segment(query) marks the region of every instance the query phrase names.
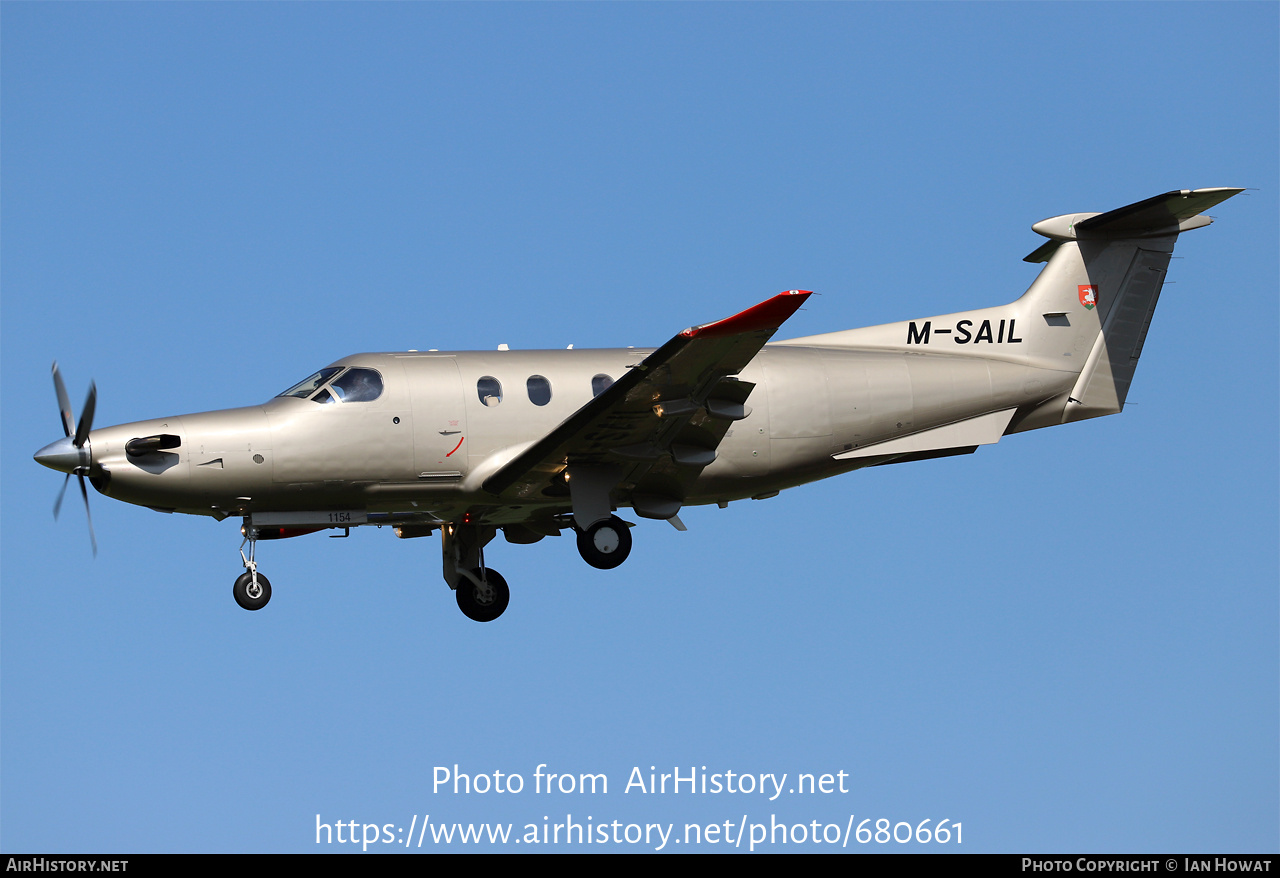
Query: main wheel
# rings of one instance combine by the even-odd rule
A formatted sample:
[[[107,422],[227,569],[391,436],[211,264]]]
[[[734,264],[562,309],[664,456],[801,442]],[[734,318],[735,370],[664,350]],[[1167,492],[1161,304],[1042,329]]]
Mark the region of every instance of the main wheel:
[[[632,540],[629,526],[617,516],[612,516],[608,519],[597,523],[586,530],[577,532],[577,546],[581,556],[588,564],[598,569],[612,569],[622,564],[628,556],[632,547]]]
[[[489,588],[484,591],[464,576],[459,579],[455,592],[458,607],[468,618],[480,622],[492,621],[502,615],[509,603],[509,588],[502,576],[492,569],[482,570],[478,569],[472,571],[477,577],[485,580]]]
[[[246,610],[255,611],[265,607],[271,598],[271,586],[268,579],[262,574],[258,572],[256,587],[253,582],[253,578],[251,572],[246,572],[237,578],[233,586],[233,596],[238,605]]]

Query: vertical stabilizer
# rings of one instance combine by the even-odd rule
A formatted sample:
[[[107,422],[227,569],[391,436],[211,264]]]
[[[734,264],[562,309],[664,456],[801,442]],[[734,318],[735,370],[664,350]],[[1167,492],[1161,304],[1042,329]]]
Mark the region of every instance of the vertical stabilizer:
[[[1120,412],[1124,406],[1178,234],[1212,223],[1202,212],[1244,190],[1235,187],[1174,191],[1104,213],[1076,213],[1049,218],[1034,224],[1033,229],[1050,240],[1025,258],[1030,262],[1047,263],[1025,293],[1011,304],[777,342],[781,345],[899,351],[903,353],[997,360],[1056,373],[1058,377],[1028,378],[1028,387],[1042,388],[1050,395],[1021,408],[1009,430],[1014,432]]]
[[[1122,411],[1159,297],[1178,234],[1213,222],[1201,213],[1243,190],[1232,188],[1175,191],[1102,214],[1078,214],[1052,218],[1033,225],[1033,229],[1051,240],[1026,259],[1034,262],[1046,257],[1050,263],[1040,277],[1050,274],[1054,263],[1075,250],[1086,281],[1076,284],[1075,301],[1071,301],[1071,284],[1060,284],[1057,291],[1066,320],[1074,315],[1092,339],[1076,382],[1061,415],[1064,423]],[[1095,313],[1092,321],[1080,311]]]

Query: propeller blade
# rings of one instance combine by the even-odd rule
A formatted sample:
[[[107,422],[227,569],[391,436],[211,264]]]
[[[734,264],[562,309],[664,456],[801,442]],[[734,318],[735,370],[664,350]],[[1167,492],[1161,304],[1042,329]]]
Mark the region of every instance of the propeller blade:
[[[62,424],[64,431],[64,436],[70,436],[76,431],[70,402],[56,361],[53,361],[52,373],[59,406]]]
[[[91,384],[79,423],[76,429],[73,444],[78,448],[82,448],[87,440],[91,428],[96,405],[96,384]]]
[[[64,479],[64,483],[58,495],[53,509],[53,513],[55,520],[57,519],[59,514],[61,505],[63,500],[70,477],[70,473],[68,473]]]
[[[78,426],[75,421],[66,389],[56,361],[52,364],[52,375],[65,437],[73,437],[72,444],[80,451],[78,464],[75,469],[85,509],[92,551],[95,558],[97,553],[96,535],[93,526],[84,474],[92,464],[91,455],[83,450],[91,430],[96,406],[96,384],[91,382]],[[71,473],[67,473],[53,508],[54,519],[58,518]],[[35,459],[48,465],[51,458],[43,458],[39,452]],[[64,453],[60,447],[54,458]],[[50,448],[61,445],[55,442]]]
[[[93,554],[96,559],[97,552],[96,539],[92,523],[87,491],[85,484],[85,480],[82,475],[78,475],[79,485],[84,503],[89,532]]]

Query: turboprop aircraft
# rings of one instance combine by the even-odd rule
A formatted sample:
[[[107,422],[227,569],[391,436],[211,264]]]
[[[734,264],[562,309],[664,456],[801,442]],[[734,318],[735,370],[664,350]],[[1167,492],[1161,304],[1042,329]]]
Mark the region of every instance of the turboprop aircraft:
[[[76,475],[88,515],[86,479],[107,496],[162,512],[242,518],[240,553],[245,572],[234,581],[233,596],[248,611],[266,606],[272,586],[256,565],[257,542],[358,526],[390,526],[401,539],[441,533],[443,575],[464,614],[477,621],[495,620],[509,605],[509,585],[484,559],[484,547],[500,532],[512,543],[531,543],[572,528],[583,560],[599,569],[617,568],[632,552],[631,526],[614,512],[679,523],[682,506],[767,498],[786,488],[864,467],[970,453],[1006,435],[1122,411],[1178,234],[1210,224],[1203,212],[1243,189],[1177,190],[1104,213],[1067,214],[1040,221],[1031,228],[1048,239],[1025,260],[1048,263],[1027,291],[1009,305],[767,343],[811,293],[786,291],[726,319],[686,329],[655,349],[364,353],[328,365],[264,404],[92,429],[97,393],[92,385],[77,424],[56,362],[52,371],[65,437],[36,452],[35,461],[67,474],[53,511],[56,516],[71,475]]]

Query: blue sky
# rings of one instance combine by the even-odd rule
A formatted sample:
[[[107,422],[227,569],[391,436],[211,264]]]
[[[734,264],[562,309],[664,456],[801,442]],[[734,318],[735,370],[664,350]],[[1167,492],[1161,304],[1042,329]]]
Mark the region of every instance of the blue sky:
[[[316,820],[409,828],[410,822],[577,823],[760,823],[961,822],[964,851],[1275,851],[1280,844],[1280,606],[1277,571],[1278,8],[1273,4],[3,4],[0,8],[0,270],[4,527],[0,542],[0,845],[6,852],[352,851],[315,841]],[[1111,209],[1173,188],[1252,187],[1212,212],[1220,221],[1181,239],[1124,415],[1014,436],[971,456],[869,470],[722,509],[685,509],[686,532],[643,521],[629,562],[611,573],[586,568],[568,538],[492,546],[487,559],[512,585],[511,609],[493,625],[463,619],[442,579],[436,540],[400,541],[377,529],[264,544],[258,558],[276,588],[270,607],[249,615],[230,600],[239,565],[237,523],[165,516],[94,495],[95,561],[73,487],[58,523],[50,515],[60,479],[30,458],[60,433],[48,364],[60,361],[77,413],[90,378],[98,383],[97,425],[263,402],[327,362],[360,350],[648,346],[793,287],[818,291],[782,334],[797,336],[997,304],[1016,298],[1034,279],[1032,222],[1061,213]],[[624,793],[632,768],[746,774],[847,773],[847,793],[781,796]],[[433,792],[437,766],[523,775],[521,794]],[[531,789],[540,764],[549,772],[606,774],[608,794],[538,794]],[[870,842],[861,849],[937,850],[939,845]],[[765,850],[829,850],[809,841]]]

